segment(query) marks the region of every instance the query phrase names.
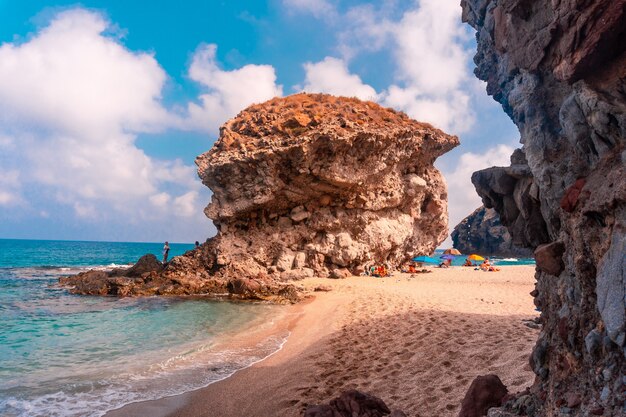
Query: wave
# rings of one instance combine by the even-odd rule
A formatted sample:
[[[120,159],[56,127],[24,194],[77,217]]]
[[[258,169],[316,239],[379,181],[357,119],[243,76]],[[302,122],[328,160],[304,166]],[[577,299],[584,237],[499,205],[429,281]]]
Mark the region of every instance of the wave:
[[[203,345],[185,354],[180,354],[150,366],[147,371],[134,373],[121,374],[112,379],[83,383],[78,382],[68,385],[63,390],[29,398],[20,398],[21,394],[0,399],[0,415],[7,417],[83,417],[100,417],[110,411],[134,402],[157,399],[180,394],[199,389],[229,377],[239,370],[249,367],[269,357],[282,349],[289,335],[270,336],[253,347],[223,350],[215,350],[213,345]]]
[[[126,268],[132,266],[132,264],[121,264],[111,263],[106,265],[67,266],[48,265],[34,266],[0,267],[0,279],[3,276],[7,276],[14,279],[46,280],[63,276],[73,275],[90,270],[107,271],[118,268]]]

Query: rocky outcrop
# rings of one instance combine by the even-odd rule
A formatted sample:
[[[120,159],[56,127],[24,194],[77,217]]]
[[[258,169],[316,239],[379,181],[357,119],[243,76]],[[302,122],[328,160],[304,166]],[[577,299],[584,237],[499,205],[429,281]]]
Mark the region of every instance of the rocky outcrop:
[[[458,144],[458,139],[428,125],[411,120],[406,115],[370,102],[319,94],[298,94],[249,107],[222,127],[220,137],[213,149],[197,158],[200,178],[213,192],[212,201],[204,211],[220,230],[216,239],[217,262],[221,268],[243,267],[246,276],[266,273],[277,279],[288,280],[311,276],[344,276],[347,271],[358,274],[365,263],[375,261],[396,265],[415,255],[431,253],[447,234],[447,190],[442,176],[433,166],[435,159]]]
[[[403,114],[370,102],[324,95],[298,94],[249,107],[222,126],[219,139],[211,150],[196,159],[202,182],[213,190],[212,200],[205,211],[218,228],[218,234],[199,247],[173,259],[165,266],[150,258],[127,270],[109,272],[93,271],[61,280],[76,293],[125,296],[129,295],[229,293],[232,297],[294,301],[299,293],[289,281],[316,276],[342,278],[361,271],[365,263],[376,262],[396,265],[414,256],[431,253],[447,236],[447,192],[443,177],[433,166],[435,159],[458,144],[458,139],[428,125],[414,121]]]
[[[505,226],[501,225],[498,213],[492,208],[488,209],[483,206],[481,206],[459,223],[454,229],[451,235],[454,247],[465,254],[477,253],[490,256],[511,257],[532,257],[533,253],[531,249],[514,246],[511,236]]]
[[[515,153],[510,167],[496,167],[475,173],[472,180],[486,207],[495,209],[516,243],[535,249],[538,263],[535,303],[541,308],[542,331],[531,358],[531,365],[538,377],[530,393],[539,406],[534,415],[551,416],[624,415],[626,372],[626,270],[624,253],[626,230],[626,0],[558,0],[550,3],[521,0],[462,0],[463,19],[477,30],[476,76],[487,82],[487,90],[518,126],[523,147]]]
[[[124,297],[135,296],[170,295],[178,296],[193,295],[227,296],[235,299],[268,301],[276,303],[294,303],[300,300],[303,295],[294,285],[284,282],[277,282],[265,274],[258,274],[253,277],[241,278],[229,271],[229,275],[217,269],[214,243],[210,241],[195,249],[173,258],[168,264],[164,265],[152,254],[144,255],[136,264],[129,268],[118,268],[110,271],[92,270],[59,279],[59,284],[75,294]]]

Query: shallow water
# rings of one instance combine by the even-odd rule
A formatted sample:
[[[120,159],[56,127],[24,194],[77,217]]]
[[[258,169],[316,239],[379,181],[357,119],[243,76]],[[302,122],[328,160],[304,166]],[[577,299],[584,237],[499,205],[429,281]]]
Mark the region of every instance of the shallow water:
[[[133,401],[152,399],[181,393],[204,386],[265,357],[280,348],[287,335],[279,335],[262,339],[253,345],[230,343],[240,334],[265,329],[282,311],[281,307],[262,304],[224,302],[197,298],[153,297],[121,299],[72,295],[55,285],[59,276],[77,272],[91,266],[129,263],[150,250],[160,251],[161,244],[137,244],[86,242],[0,241],[0,297],[0,416],[99,416],[110,410]],[[174,255],[192,247],[171,245]]]

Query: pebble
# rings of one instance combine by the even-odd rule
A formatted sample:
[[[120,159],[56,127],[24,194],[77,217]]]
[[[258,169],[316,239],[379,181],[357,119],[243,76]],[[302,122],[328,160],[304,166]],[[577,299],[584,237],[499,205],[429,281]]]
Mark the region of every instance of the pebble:
[[[597,330],[594,329],[589,332],[585,338],[585,344],[588,354],[592,354],[597,350],[600,345],[601,339],[600,335]]]
[[[600,400],[605,403],[608,399],[610,394],[610,389],[608,386],[608,385],[603,388],[600,396]]]

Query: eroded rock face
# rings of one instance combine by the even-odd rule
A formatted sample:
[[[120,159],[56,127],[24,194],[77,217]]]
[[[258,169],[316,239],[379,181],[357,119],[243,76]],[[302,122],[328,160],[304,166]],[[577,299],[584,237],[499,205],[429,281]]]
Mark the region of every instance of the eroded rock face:
[[[509,168],[496,167],[476,173],[472,179],[486,207],[494,207],[516,242],[537,250],[544,265],[537,271],[536,303],[542,310],[543,329],[531,359],[531,365],[538,377],[532,393],[542,405],[537,415],[624,415],[626,360],[625,276],[626,204],[626,45],[626,0],[554,1],[550,3],[521,0],[462,0],[463,18],[477,30],[478,49],[475,74],[487,82],[487,91],[498,101],[520,129],[523,155],[529,172],[523,175],[518,174],[523,165],[520,150]]]
[[[498,213],[493,209],[488,209],[482,206],[460,222],[454,229],[451,235],[454,247],[465,254],[477,253],[490,256],[513,257],[531,257],[533,253],[531,249],[518,247],[513,244],[511,236],[505,226],[501,224]]]
[[[218,228],[217,263],[223,268],[244,264],[247,274],[268,273],[278,279],[294,279],[310,276],[345,275],[346,270],[357,274],[366,262],[385,262],[394,265],[418,254],[430,253],[445,238],[447,229],[447,198],[445,182],[433,165],[436,158],[458,144],[458,139],[428,125],[411,120],[405,115],[369,102],[318,94],[299,94],[249,107],[222,127],[219,140],[211,150],[197,158],[200,178],[215,193],[205,212]]]

